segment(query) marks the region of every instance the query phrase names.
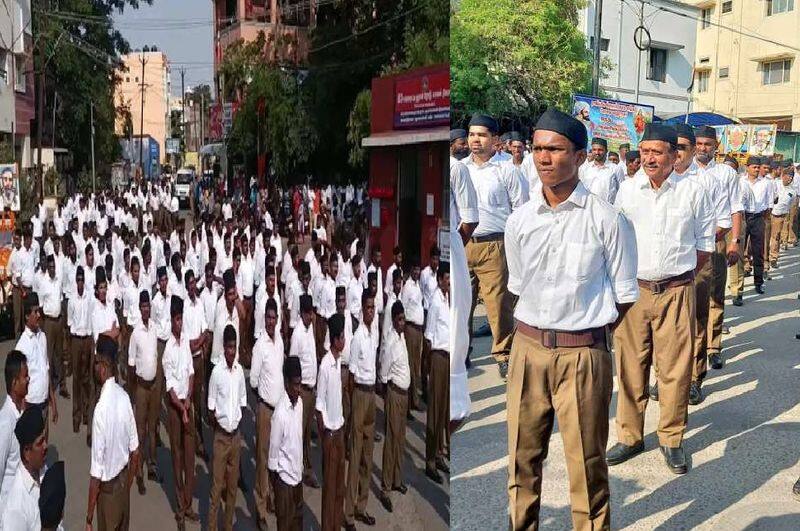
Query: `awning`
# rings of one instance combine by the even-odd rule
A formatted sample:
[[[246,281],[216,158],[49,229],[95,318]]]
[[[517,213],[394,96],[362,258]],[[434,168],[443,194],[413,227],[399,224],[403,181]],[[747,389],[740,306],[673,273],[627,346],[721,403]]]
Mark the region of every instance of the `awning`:
[[[214,143],[212,144],[207,144],[201,147],[200,152],[200,156],[206,156],[210,155],[214,156],[218,156],[222,155],[225,151],[225,145],[222,143]]]
[[[794,59],[796,54],[788,52],[776,52],[773,53],[755,57],[751,57],[750,61],[762,63],[788,59]]]
[[[684,45],[681,44],[671,43],[661,41],[657,41],[653,40],[650,44],[651,48],[665,49],[671,51],[677,51],[683,49]]]
[[[378,133],[362,139],[362,147],[374,147],[395,146],[444,141],[449,141],[449,127],[438,127],[436,128],[399,131],[392,131],[384,133]]]
[[[739,121],[720,114],[708,112],[694,112],[689,113],[688,124],[694,127],[724,125],[739,123]],[[682,113],[662,120],[661,123],[671,125],[682,123],[686,123],[686,114]]]

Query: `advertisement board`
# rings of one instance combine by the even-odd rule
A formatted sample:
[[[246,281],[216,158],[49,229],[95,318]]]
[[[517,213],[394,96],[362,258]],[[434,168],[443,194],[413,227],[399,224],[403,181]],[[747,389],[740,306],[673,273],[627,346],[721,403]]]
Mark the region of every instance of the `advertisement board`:
[[[449,124],[450,116],[450,80],[448,71],[421,74],[413,77],[395,80],[394,109],[394,128],[418,128]]]
[[[721,153],[737,156],[753,155],[762,156],[773,156],[775,152],[775,146],[777,135],[777,124],[732,124],[723,126],[716,126]]]
[[[165,154],[175,154],[180,153],[180,138],[165,138]]]
[[[629,143],[632,149],[636,149],[645,129],[645,125],[653,122],[654,112],[653,106],[576,94],[573,99],[573,108],[572,115],[582,122],[587,128],[589,142],[594,137],[604,138],[608,143],[608,151],[618,151],[620,144]]]

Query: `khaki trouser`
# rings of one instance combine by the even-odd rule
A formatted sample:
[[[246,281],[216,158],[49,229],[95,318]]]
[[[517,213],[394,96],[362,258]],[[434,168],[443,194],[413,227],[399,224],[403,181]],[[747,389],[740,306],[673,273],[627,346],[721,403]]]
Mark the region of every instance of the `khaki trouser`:
[[[302,482],[294,486],[289,485],[282,480],[278,474],[273,472],[272,475],[274,479],[275,491],[276,517],[277,529],[281,531],[301,531],[303,520],[303,487]]]
[[[63,327],[60,318],[51,318],[43,315],[42,320],[43,330],[45,334],[47,347],[47,356],[50,368],[51,380],[55,378],[56,382],[55,389],[64,385],[66,370],[63,354]]]
[[[316,350],[318,363],[320,362],[325,353],[324,345],[324,341],[327,329],[327,321],[323,316],[316,314],[314,333]]]
[[[161,403],[156,380],[148,382],[137,376],[135,395],[135,416],[138,436],[141,452],[140,467],[137,473],[137,477],[142,477],[142,470],[146,456],[148,465],[153,466],[156,461],[156,441],[155,432]]]
[[[301,386],[300,395],[303,405],[303,453],[304,477],[309,477],[313,474],[310,459],[311,437],[311,433],[316,407],[315,409],[316,396],[313,388],[309,389],[304,385]]]
[[[710,304],[710,293],[713,274],[713,267],[710,258],[698,273],[694,280],[695,294],[695,317],[696,321],[693,348],[692,381],[702,382],[707,372],[708,360],[707,341]]]
[[[351,409],[352,397],[349,383],[351,376],[348,365],[342,364],[341,370],[342,392],[342,402],[343,416],[345,421],[344,428],[344,435],[345,449],[349,448],[349,443],[352,430],[351,425]]]
[[[256,408],[256,447],[255,451],[256,463],[256,473],[255,496],[256,506],[259,518],[263,520],[267,518],[271,487],[269,479],[269,473],[267,468],[270,443],[271,426],[271,422],[274,409],[259,399]]]
[[[449,417],[449,353],[443,350],[431,350],[431,370],[429,382],[428,405],[426,423],[426,467],[434,471],[436,459],[442,453],[444,446],[444,435]]]
[[[787,220],[785,222],[781,234],[781,244],[794,244],[797,240],[797,235],[795,231],[796,222],[797,218],[798,206],[794,201],[790,208]]]
[[[224,523],[224,530],[229,531],[233,530],[233,521],[235,510],[239,476],[239,458],[241,447],[241,437],[238,431],[231,434],[216,426],[213,445],[212,484],[208,525],[211,530],[217,530],[217,516],[223,489],[226,493]]]
[[[764,222],[763,240],[762,244],[763,248],[763,253],[764,271],[769,271],[771,268],[769,258],[770,243],[772,234],[772,218],[770,210],[765,211],[763,216]]]
[[[81,337],[72,336],[70,343],[72,362],[74,370],[73,377],[73,392],[72,399],[73,427],[76,432],[79,428],[81,423],[88,423],[89,409],[93,399],[93,354],[94,347],[92,336]],[[91,432],[91,426],[87,429]]]
[[[643,441],[644,418],[648,400],[648,383],[650,366],[654,361],[658,368],[657,377],[659,391],[659,404],[660,414],[657,432],[660,445],[674,448],[680,446],[686,427],[688,412],[688,393],[692,372],[696,320],[695,315],[695,292],[693,282],[685,285],[670,288],[656,295],[643,286],[640,290],[640,298],[629,310],[614,334],[615,354],[619,385],[616,420],[619,442],[631,446]]]
[[[466,247],[466,256],[470,272],[477,281],[477,285],[473,281],[473,302],[470,318],[471,324],[478,291],[486,307],[487,315],[493,338],[492,354],[497,361],[507,360],[513,338],[513,310],[515,302],[513,294],[507,290],[508,278],[508,271],[503,240],[478,243],[469,242]]]
[[[344,480],[345,466],[344,436],[343,429],[341,428],[332,433],[328,429],[321,437],[322,441],[323,459],[322,512],[322,531],[339,531],[342,526],[344,516],[343,511],[345,484]],[[405,418],[405,411],[402,416]]]
[[[508,482],[511,524],[511,530],[538,529],[543,463],[547,456],[549,441],[556,418],[563,442],[569,480],[573,527],[578,530],[610,529],[608,470],[605,455],[609,427],[608,420],[613,381],[611,358],[604,343],[586,347],[547,349],[536,341],[522,334],[517,334],[512,349],[508,377],[508,410],[509,478]]]
[[[119,375],[120,383],[127,382],[128,372],[128,356],[130,337],[132,330],[127,323],[127,319],[123,316],[121,311],[117,311],[119,326],[119,357],[118,361],[119,367]]]
[[[206,416],[207,401],[206,370],[206,361],[202,352],[197,355],[193,355],[193,367],[194,373],[193,394],[194,416],[196,435],[196,443],[200,448],[204,448],[203,420]]]
[[[156,377],[157,393],[159,397],[164,396],[166,387],[165,378],[163,370],[163,355],[166,343],[167,342],[158,338],[157,343],[157,360]],[[160,410],[156,418],[156,424],[155,433],[158,438],[160,432],[161,418]]]
[[[421,390],[421,367],[423,340],[423,333],[421,327],[406,321],[404,332],[406,345],[408,353],[408,359],[410,371],[411,383],[408,392],[408,405],[412,408],[418,408],[419,402],[419,394]]]
[[[375,402],[374,391],[355,386],[353,390],[352,403],[352,433],[349,444],[350,452],[349,466],[347,473],[347,488],[345,506],[345,522],[353,525],[355,514],[362,514],[366,511],[373,458],[375,420]]]
[[[382,474],[381,489],[386,492],[403,484],[402,470],[406,433],[406,414],[408,407],[408,390],[402,390],[390,382],[387,386],[385,399],[386,435],[383,451],[382,464]]]
[[[709,298],[708,323],[706,336],[707,354],[719,354],[721,350],[721,339],[724,316],[724,309],[727,273],[727,245],[732,238],[729,231],[724,240],[716,241],[716,248],[710,259],[712,267],[712,273],[709,291]]]
[[[744,287],[744,263],[746,259],[748,251],[745,244],[745,239],[747,221],[745,214],[742,215],[741,230],[739,237],[741,242],[739,247],[740,251],[739,258],[736,263],[727,268],[728,283],[733,297],[736,297],[742,294]]]
[[[777,261],[780,251],[780,240],[783,227],[787,219],[788,215],[772,215],[771,220],[771,236],[769,246],[768,261],[771,262]]]
[[[100,490],[97,502],[97,531],[127,531],[129,527],[130,505],[130,496],[128,486],[128,468],[127,464],[116,477],[106,482],[101,482]]]
[[[165,395],[168,421],[168,430],[172,460],[176,494],[176,508],[175,512],[177,521],[182,523],[185,514],[191,510],[191,506],[194,483],[195,441],[194,408],[190,401],[188,413],[188,423],[184,425],[182,416],[177,409],[171,402],[169,395]]]

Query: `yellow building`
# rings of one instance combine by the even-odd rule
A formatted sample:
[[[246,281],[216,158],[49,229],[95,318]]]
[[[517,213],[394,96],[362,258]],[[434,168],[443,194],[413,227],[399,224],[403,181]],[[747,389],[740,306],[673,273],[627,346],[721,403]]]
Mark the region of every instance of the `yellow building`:
[[[793,0],[688,0],[684,2],[700,9],[697,32],[693,97],[694,111],[709,111],[740,119],[746,123],[777,123],[780,129],[800,130],[800,74],[795,67],[795,59],[800,49],[800,3]]]
[[[115,106],[128,108],[132,117],[133,134],[137,136],[141,134],[149,135],[159,143],[161,164],[165,159],[165,140],[169,134],[170,102],[170,67],[166,54],[160,51],[148,51],[146,52],[134,52],[120,57],[126,68],[117,73],[121,80],[115,90]],[[119,114],[115,128],[118,135],[124,135],[126,125]],[[144,95],[144,121],[141,123],[142,95]],[[144,69],[141,63],[144,59]],[[141,91],[144,83],[144,92]]]

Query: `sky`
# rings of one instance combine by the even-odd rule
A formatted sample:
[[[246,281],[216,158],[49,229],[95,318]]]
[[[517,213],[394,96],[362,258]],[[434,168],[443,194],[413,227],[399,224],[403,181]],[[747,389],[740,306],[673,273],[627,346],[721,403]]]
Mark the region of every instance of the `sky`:
[[[172,66],[170,79],[172,95],[179,96],[181,91],[180,68],[186,68],[185,85],[187,90],[195,85],[205,83],[213,86],[213,46],[212,9],[213,5],[211,0],[153,0],[153,5],[140,4],[140,8],[136,10],[128,8],[121,14],[115,14],[114,19],[115,26],[129,42],[132,49],[139,49],[146,45],[156,45],[160,51],[165,52]]]

